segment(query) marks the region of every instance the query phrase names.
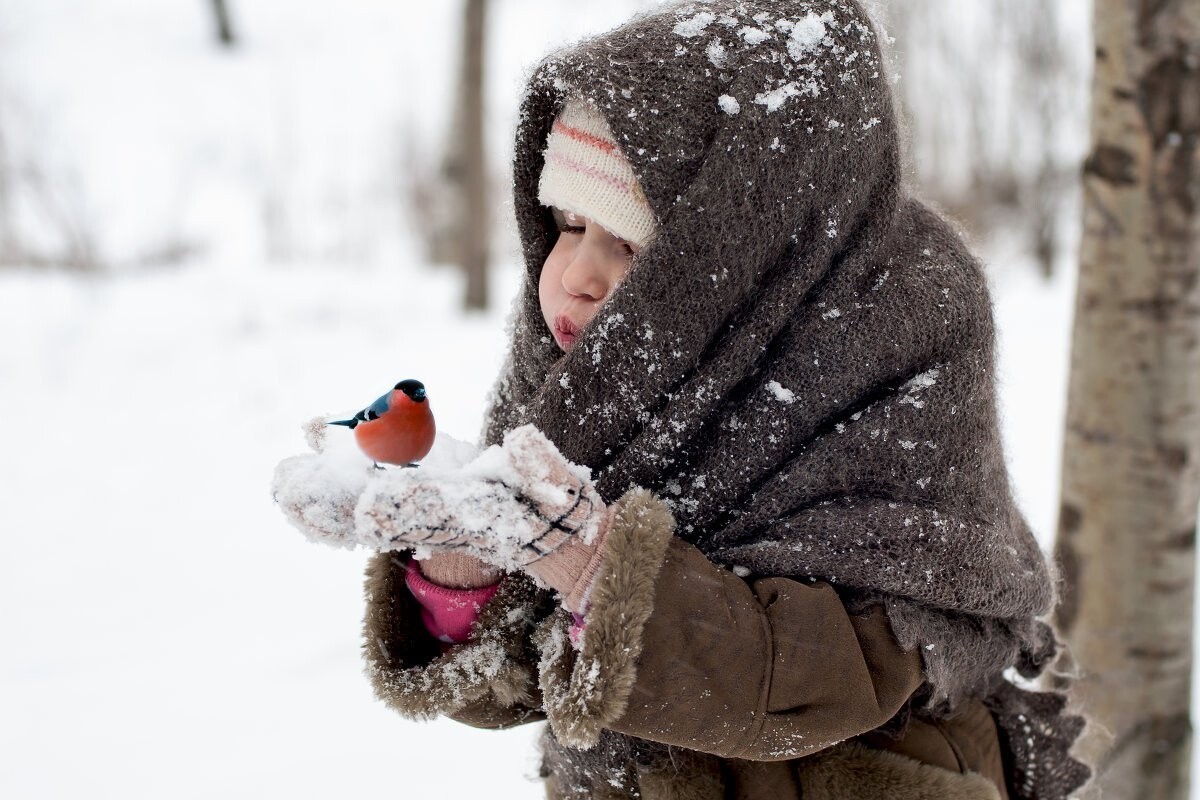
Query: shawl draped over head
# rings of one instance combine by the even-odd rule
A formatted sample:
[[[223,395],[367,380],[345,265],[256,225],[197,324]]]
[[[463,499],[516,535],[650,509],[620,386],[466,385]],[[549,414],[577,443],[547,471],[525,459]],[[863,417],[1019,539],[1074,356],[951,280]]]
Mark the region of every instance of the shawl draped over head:
[[[509,357],[492,396],[483,438],[490,445],[519,424],[534,423],[573,461],[592,467],[600,494],[610,502],[636,484],[669,502],[682,535],[718,564],[743,566],[759,574],[829,581],[856,601],[883,601],[902,647],[920,647],[927,681],[926,712],[946,714],[965,696],[986,698],[1012,754],[1016,797],[1065,797],[1088,773],[1066,754],[1083,721],[1063,713],[1064,697],[1020,690],[1003,675],[1040,675],[1059,647],[1044,618],[1055,604],[1054,577],[1012,498],[1001,446],[993,376],[994,338],[990,300],[980,265],[943,219],[904,192],[896,114],[876,31],[855,0],[725,0],[674,5],[548,56],[532,74],[523,97],[514,161],[515,207],[527,273],[513,315]],[[566,355],[555,344],[540,314],[537,277],[558,233],[537,195],[543,151],[554,117],[572,91],[585,96],[604,114],[659,220],[658,233]]]

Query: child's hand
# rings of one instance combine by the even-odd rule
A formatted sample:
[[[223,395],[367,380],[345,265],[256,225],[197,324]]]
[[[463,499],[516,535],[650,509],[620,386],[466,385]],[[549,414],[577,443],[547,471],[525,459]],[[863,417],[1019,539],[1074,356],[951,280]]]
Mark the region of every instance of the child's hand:
[[[491,448],[455,475],[427,478],[420,469],[395,471],[374,479],[359,503],[356,536],[361,544],[382,551],[414,548],[472,553],[486,562],[511,570],[532,564],[575,538],[590,543],[604,516],[605,506],[589,479],[588,471],[570,464],[544,436],[532,426],[523,426],[507,434],[503,446]]]
[[[316,418],[306,425],[306,439],[315,452],[283,459],[276,468],[272,485],[273,496],[288,520],[311,540],[337,547],[351,548],[355,546],[355,507],[374,469],[358,460],[339,459],[325,454],[324,419]]]

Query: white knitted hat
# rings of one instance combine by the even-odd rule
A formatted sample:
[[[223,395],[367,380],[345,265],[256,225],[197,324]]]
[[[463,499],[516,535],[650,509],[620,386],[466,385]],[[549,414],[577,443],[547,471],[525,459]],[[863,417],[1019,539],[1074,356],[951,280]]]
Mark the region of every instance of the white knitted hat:
[[[540,177],[538,198],[540,203],[585,216],[615,235],[640,246],[648,245],[657,229],[656,219],[629,163],[621,152],[605,119],[599,111],[578,95],[571,95],[553,124],[544,153],[545,163]]]

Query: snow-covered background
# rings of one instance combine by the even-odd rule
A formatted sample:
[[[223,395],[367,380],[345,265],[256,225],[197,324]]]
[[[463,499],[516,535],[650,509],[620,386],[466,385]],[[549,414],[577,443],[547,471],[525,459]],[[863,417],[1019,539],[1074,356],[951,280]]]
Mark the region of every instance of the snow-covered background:
[[[360,407],[401,377],[418,377],[428,385],[441,430],[473,439],[503,350],[503,320],[519,279],[510,224],[501,223],[491,313],[462,315],[455,271],[426,264],[412,226],[405,175],[434,159],[448,123],[457,37],[458,3],[399,3],[394,0],[233,0],[239,46],[230,53],[216,49],[207,4],[133,0],[0,0],[0,234],[35,252],[73,256],[96,267],[90,274],[29,264],[0,267],[0,530],[4,543],[0,575],[0,798],[477,796],[535,798],[535,727],[485,733],[449,722],[405,722],[373,699],[358,656],[363,555],[313,546],[283,521],[267,490],[275,462],[304,448],[300,424],[315,414]],[[991,263],[1001,341],[1000,379],[1008,450],[1018,497],[1048,547],[1054,524],[1073,277],[1070,268],[1040,279],[1016,237],[999,234],[979,243]],[[491,19],[489,142],[498,180],[503,178],[522,75],[551,46],[617,23],[650,0],[496,0]]]

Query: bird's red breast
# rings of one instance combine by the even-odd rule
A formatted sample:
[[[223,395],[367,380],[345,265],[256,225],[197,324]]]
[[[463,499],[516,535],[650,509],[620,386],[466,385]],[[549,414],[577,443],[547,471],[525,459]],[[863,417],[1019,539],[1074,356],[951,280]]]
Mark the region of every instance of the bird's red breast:
[[[389,400],[389,410],[377,419],[360,423],[354,429],[356,441],[361,450],[376,462],[400,465],[415,462],[427,455],[434,443],[436,428],[428,399],[418,403],[409,398],[403,391],[394,390]]]

